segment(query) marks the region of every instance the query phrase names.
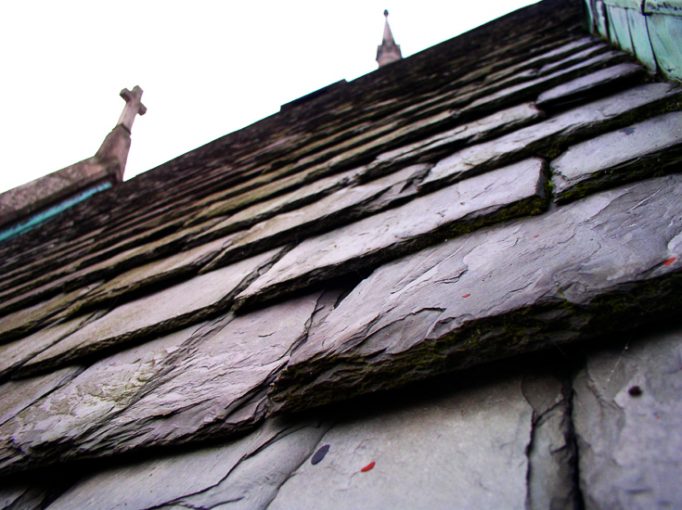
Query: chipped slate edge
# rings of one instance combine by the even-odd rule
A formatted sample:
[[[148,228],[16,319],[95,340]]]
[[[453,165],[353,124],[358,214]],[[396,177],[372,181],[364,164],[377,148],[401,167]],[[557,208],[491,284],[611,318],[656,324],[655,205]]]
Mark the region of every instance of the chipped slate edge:
[[[542,179],[536,194],[500,208],[491,213],[487,210],[476,211],[449,224],[444,225],[429,232],[378,250],[345,261],[334,266],[318,268],[292,279],[270,285],[262,291],[251,294],[240,293],[235,300],[234,307],[237,312],[243,313],[255,308],[264,306],[305,290],[317,288],[324,282],[354,275],[365,274],[385,263],[428,247],[497,223],[520,217],[540,215],[547,210],[549,203],[549,181],[546,177],[546,165],[543,159],[543,168]]]
[[[324,357],[307,361],[304,367],[288,366],[270,388],[271,415],[298,412],[357,396],[395,388],[437,375],[450,373],[497,360],[577,342],[593,341],[615,333],[677,315],[682,305],[682,270],[678,270],[649,280],[621,284],[607,293],[595,295],[591,301],[577,304],[556,297],[505,314],[463,324],[460,328],[439,338],[420,343],[409,350],[391,357],[388,361],[379,362],[351,352],[328,359]],[[329,372],[344,373],[341,380],[326,381],[322,378]]]
[[[29,361],[22,366],[21,373],[22,377],[42,373],[69,363],[94,357],[99,358],[109,353],[114,352],[141,342],[150,337],[175,331],[183,327],[214,317],[221,312],[228,310],[232,304],[236,296],[261,274],[271,267],[286,253],[286,249],[278,249],[271,258],[263,263],[252,272],[244,277],[238,285],[224,297],[212,305],[187,313],[175,317],[162,322],[120,335],[102,339],[94,344],[85,344],[74,349],[67,354],[63,353],[53,358],[49,358],[42,361],[33,363]]]

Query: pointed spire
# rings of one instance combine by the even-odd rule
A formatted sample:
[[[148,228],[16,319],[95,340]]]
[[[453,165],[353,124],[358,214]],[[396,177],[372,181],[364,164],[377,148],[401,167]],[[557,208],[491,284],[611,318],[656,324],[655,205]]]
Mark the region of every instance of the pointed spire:
[[[385,22],[382,44],[378,46],[376,59],[380,67],[402,59],[402,56],[400,46],[396,44],[388,21],[388,17],[389,13],[388,10],[384,10]]]
[[[137,84],[132,90],[124,89],[119,94],[126,102],[118,122],[114,128],[107,136],[103,142],[95,157],[97,159],[108,167],[109,172],[117,182],[122,181],[128,155],[131,144],[131,132],[134,119],[138,115],[144,115],[147,110],[146,106],[142,104],[141,99],[143,91]]]

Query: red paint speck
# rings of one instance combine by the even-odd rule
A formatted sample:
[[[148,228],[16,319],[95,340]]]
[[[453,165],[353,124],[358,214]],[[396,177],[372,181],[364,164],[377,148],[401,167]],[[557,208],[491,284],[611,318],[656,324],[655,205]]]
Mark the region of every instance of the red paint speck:
[[[469,293],[465,293],[467,294],[463,294],[462,297],[462,298],[466,298],[465,299],[470,297],[472,295]]]
[[[663,265],[668,267],[672,265],[677,261],[677,257],[675,257],[673,256],[663,261]]]
[[[364,473],[370,471],[375,467],[376,463],[377,462],[373,461],[366,465],[367,466],[362,467],[360,471]]]

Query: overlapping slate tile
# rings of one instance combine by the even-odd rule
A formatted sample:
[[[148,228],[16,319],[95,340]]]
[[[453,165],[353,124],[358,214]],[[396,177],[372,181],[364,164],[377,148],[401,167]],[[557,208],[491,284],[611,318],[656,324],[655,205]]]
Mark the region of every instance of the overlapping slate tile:
[[[43,509],[50,498],[50,485],[46,484],[45,488],[36,487],[34,483],[19,483],[17,484],[11,484],[4,487],[0,488],[0,509],[5,510],[12,510],[16,509],[27,510],[39,510]]]
[[[317,282],[373,267],[381,262],[457,234],[515,215],[538,213],[543,207],[545,182],[542,160],[532,159],[466,180],[428,195],[417,198],[400,207],[391,209],[302,242],[287,254],[238,296],[239,302],[250,304],[259,300],[269,300]]]
[[[208,262],[223,249],[228,240],[218,239],[158,260],[153,261],[125,272],[105,282],[85,297],[81,306],[91,307],[102,302],[110,301],[126,294],[156,285],[168,280],[192,274]]]
[[[17,370],[25,363],[35,356],[53,345],[66,336],[73,333],[87,322],[92,319],[93,315],[85,315],[50,327],[46,327],[37,331],[31,335],[21,338],[0,346],[0,379],[3,379]]]
[[[542,108],[553,108],[579,102],[600,91],[612,90],[631,83],[645,74],[644,68],[640,65],[632,63],[624,63],[609,67],[569,81],[544,92],[538,96],[537,105]]]
[[[508,508],[547,508],[542,504],[570,504],[573,475],[571,457],[562,458],[549,470],[539,461],[568,449],[563,438],[552,444],[539,441],[537,429],[551,427],[559,436],[563,428],[552,422],[551,413],[558,411],[566,414],[568,407],[562,407],[562,387],[553,376],[534,374],[533,380],[518,374],[507,374],[492,381],[483,377],[458,384],[446,384],[429,396],[412,394],[398,404],[384,401],[356,410],[333,410],[320,416],[320,422],[271,420],[251,434],[226,444],[103,469],[85,477],[64,494],[48,509],[84,508],[141,510],[151,508],[220,508],[237,504],[236,508],[387,508],[485,508],[501,506]],[[548,496],[542,499],[532,487],[537,476]],[[553,474],[562,469],[566,470],[560,477]]]
[[[46,395],[68,383],[83,369],[79,367],[67,367],[42,376],[16,381],[9,381],[0,386],[0,426],[11,420],[16,416]]]
[[[100,449],[104,445],[119,451],[140,447],[196,441],[216,436],[224,436],[250,428],[264,417],[266,404],[265,392],[278,371],[285,365],[293,348],[306,339],[310,326],[328,314],[337,295],[316,293],[237,317],[214,335],[201,342],[191,354],[177,364],[163,379],[162,383],[124,412],[115,417],[98,431],[93,440]]]
[[[394,387],[413,380],[499,358],[592,337],[678,311],[682,261],[682,176],[675,175],[634,184],[596,195],[535,218],[519,220],[500,227],[478,231],[379,268],[350,293],[294,355],[275,383],[272,399],[280,409],[302,409],[370,390]]]
[[[0,428],[0,437],[7,438],[0,448],[0,471],[11,471],[28,466],[45,464],[76,458],[110,455],[137,448],[197,441],[218,435],[223,436],[251,427],[264,417],[265,389],[286,361],[293,346],[304,340],[311,323],[331,310],[327,302],[336,300],[336,295],[315,294],[232,319],[228,317],[219,323],[190,328],[119,353],[92,366],[69,384],[19,414]]]
[[[608,51],[574,64],[570,67],[560,68],[550,73],[543,74],[542,68],[537,72],[528,71],[528,80],[522,80],[519,75],[513,76],[501,87],[494,93],[478,98],[465,107],[462,111],[488,111],[504,107],[519,101],[525,100],[543,90],[568,80],[577,75],[589,73],[593,69],[617,63],[625,59],[622,52]],[[535,77],[536,73],[540,76]]]
[[[237,260],[266,249],[289,242],[350,222],[357,218],[371,214],[378,206],[387,206],[381,199],[386,195],[390,201],[406,200],[414,190],[403,192],[403,187],[414,178],[423,174],[427,167],[422,165],[414,165],[361,185],[343,188],[307,206],[274,217],[256,224],[247,230],[233,234],[230,246],[214,261],[214,265],[220,265],[230,261]],[[216,229],[221,229],[219,224]]]
[[[556,200],[562,202],[579,197],[595,189],[599,189],[614,183],[632,180],[646,176],[655,176],[671,171],[679,171],[682,163],[682,110],[659,116],[591,139],[571,147],[563,154],[551,163],[552,179]]]
[[[363,175],[373,175],[393,166],[409,164],[418,161],[434,160],[467,143],[473,143],[496,134],[500,134],[530,123],[536,120],[542,116],[541,112],[531,103],[525,103],[514,107],[499,111],[480,119],[459,125],[452,129],[437,134],[424,139],[381,154],[369,166]]]
[[[27,370],[36,370],[58,365],[101,351],[107,350],[150,335],[179,328],[189,323],[196,322],[225,308],[243,283],[258,273],[259,269],[275,258],[279,252],[275,250],[236,263],[230,266],[215,270],[160,291],[123,304],[42,352],[23,366]]]
[[[54,297],[27,308],[16,311],[1,317],[0,322],[0,342],[10,340],[29,333],[39,327],[48,319],[64,311],[78,299],[96,287],[99,283],[95,283],[75,290],[70,292],[60,294]]]
[[[586,508],[675,508],[682,500],[682,464],[679,453],[682,449],[682,369],[682,333],[677,327],[664,332],[651,333],[636,341],[608,348],[588,357],[586,365],[577,375],[574,385],[574,419],[580,462],[580,483]]]
[[[181,349],[191,339],[195,326],[152,341],[140,346],[122,352],[96,363],[80,374],[68,384],[55,391],[41,393],[47,397],[34,405],[26,405],[0,428],[0,436],[5,439],[0,445],[0,471],[33,462],[48,464],[78,452],[67,446],[85,442],[84,438],[117,414],[138,400],[144,392],[158,384],[158,378],[173,368],[173,362],[190,348]],[[20,389],[29,386],[34,380],[39,382],[54,377],[69,368],[32,379],[8,383],[17,385]],[[81,443],[79,450],[82,456],[85,447]],[[33,404],[35,398],[28,404]]]
[[[260,202],[229,216],[226,220],[222,221],[210,230],[231,231],[247,228],[256,223],[278,214],[307,205],[307,204],[325,196],[339,188],[350,185],[362,169],[358,168],[340,174],[320,179],[286,194]]]
[[[190,452],[160,457],[122,467],[101,470],[81,480],[49,506],[50,510],[82,508],[96,508],[100,510],[146,510],[152,508],[218,508],[221,503],[242,505],[242,508],[264,508],[275,496],[280,485],[300,463],[308,457],[327,428],[308,423],[287,426],[279,423],[268,423],[245,437],[219,446],[207,447]]]
[[[115,275],[139,264],[171,254],[185,248],[185,243],[198,233],[210,228],[217,220],[213,219],[200,224],[178,230],[176,225],[172,233],[159,239],[147,239],[147,235],[140,235],[139,238],[112,246],[106,246],[93,252],[81,251],[77,259],[41,273],[29,272],[30,281],[9,289],[6,294],[9,298],[1,304],[14,307],[31,305],[45,296],[51,296],[63,288],[74,289],[85,286],[98,279]]]
[[[343,185],[353,177],[353,171],[329,177],[307,186],[303,184],[310,178],[314,169],[309,169],[287,176],[279,176],[285,171],[281,170],[271,175],[260,176],[254,181],[254,185],[261,183],[253,189],[246,188],[242,194],[236,194],[234,189],[227,192],[228,198],[215,202],[209,206],[201,209],[193,220],[222,216],[253,206],[279,194],[286,193],[283,200],[277,200],[277,204],[289,202],[294,204],[308,201],[316,196],[322,196],[330,191]]]
[[[629,89],[620,93],[573,109],[552,117],[542,122],[518,130],[493,140],[465,148],[439,162],[431,171],[422,184],[426,188],[444,182],[450,182],[484,171],[513,159],[538,151],[547,151],[571,142],[577,138],[584,138],[623,123],[638,116],[651,115],[662,109],[679,106],[682,90],[679,86],[669,83],[652,83]]]

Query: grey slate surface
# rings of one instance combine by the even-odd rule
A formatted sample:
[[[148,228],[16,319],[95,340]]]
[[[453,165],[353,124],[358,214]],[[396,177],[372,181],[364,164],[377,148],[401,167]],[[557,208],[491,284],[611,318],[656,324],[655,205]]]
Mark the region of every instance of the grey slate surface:
[[[501,357],[598,334],[601,329],[623,326],[629,314],[638,314],[645,307],[650,315],[675,312],[682,242],[682,175],[646,181],[599,194],[536,218],[523,219],[499,227],[478,231],[381,267],[357,286],[297,351],[278,379],[272,398],[282,409],[294,409],[319,404],[367,389],[389,388],[424,376]],[[657,299],[651,303],[646,297],[658,291]],[[600,326],[600,322],[609,319],[616,323]],[[627,290],[627,301],[618,297]]]
[[[0,508],[365,508],[564,508],[682,505],[672,483],[679,455],[662,453],[669,471],[659,476],[651,455],[681,441],[674,414],[650,424],[651,414],[676,409],[675,395],[647,388],[676,358],[672,346],[662,356],[657,338],[635,340],[665,320],[679,330],[682,178],[679,173],[679,118],[682,88],[650,75],[628,55],[584,34],[580,9],[574,0],[545,0],[405,60],[286,106],[281,112],[199,148],[80,205],[44,227],[0,245]],[[647,373],[630,399],[642,407],[633,416],[617,411],[624,395],[598,397],[626,367],[629,374]],[[622,364],[597,351],[604,346],[622,347],[637,346]]]
[[[676,508],[682,500],[682,487],[679,482],[682,475],[682,460],[679,453],[682,448],[682,436],[678,433],[682,424],[682,336],[678,328],[614,346],[590,357],[575,379],[574,419],[580,454],[580,483],[587,508]]]
[[[557,159],[551,162],[554,190],[558,201],[563,201],[586,194],[589,188],[603,188],[612,183],[629,181],[641,177],[651,177],[671,171],[678,171],[682,162],[682,112],[678,111],[659,116],[591,139],[571,147]]]

